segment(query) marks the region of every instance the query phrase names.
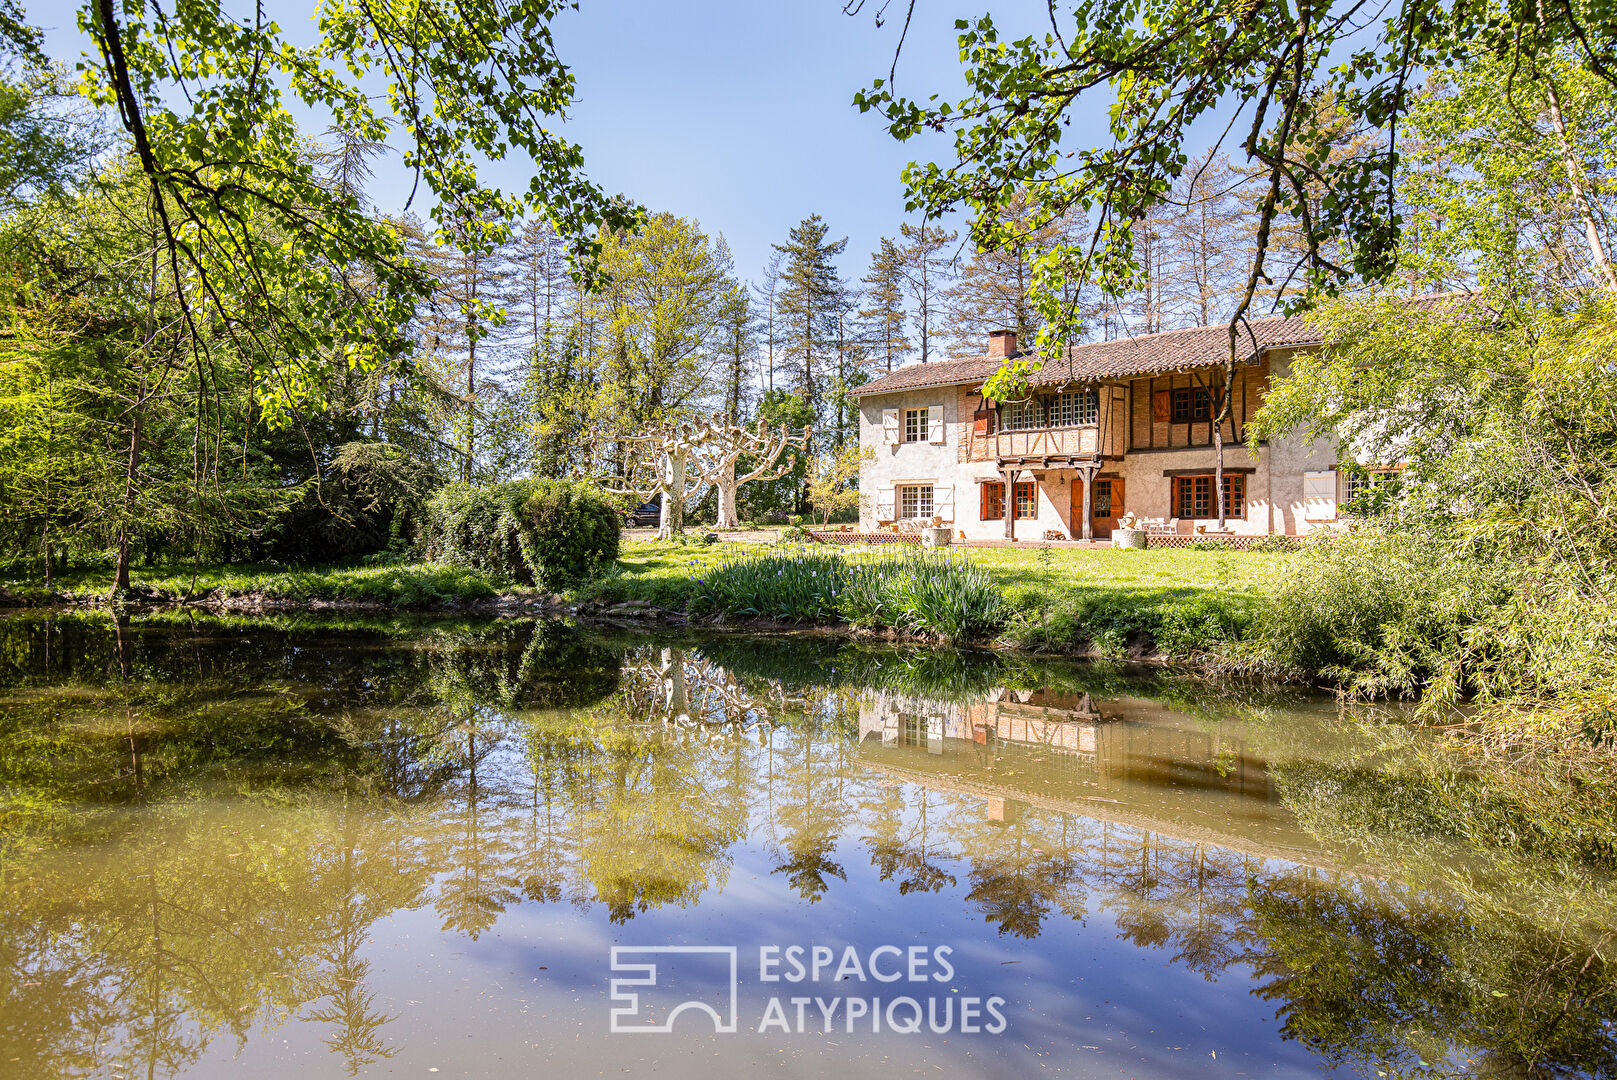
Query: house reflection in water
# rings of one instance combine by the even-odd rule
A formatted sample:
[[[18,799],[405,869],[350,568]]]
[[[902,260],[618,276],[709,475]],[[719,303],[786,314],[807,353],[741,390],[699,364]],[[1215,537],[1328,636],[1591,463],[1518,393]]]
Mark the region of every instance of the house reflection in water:
[[[1145,699],[1096,700],[1086,693],[999,689],[966,703],[937,701],[882,692],[866,695],[860,713],[860,763],[898,780],[985,799],[988,820],[1014,820],[1027,805],[1114,822],[1185,840],[1305,862],[1330,861],[1278,800],[1267,765],[1232,725],[1200,721]]]

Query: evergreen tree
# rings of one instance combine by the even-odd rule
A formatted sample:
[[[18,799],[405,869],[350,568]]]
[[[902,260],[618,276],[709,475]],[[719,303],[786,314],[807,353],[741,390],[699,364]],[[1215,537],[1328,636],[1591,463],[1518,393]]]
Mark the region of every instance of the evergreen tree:
[[[794,389],[799,392],[818,418],[828,414],[828,379],[834,380],[837,362],[838,324],[845,307],[845,288],[834,261],[846,248],[847,240],[827,241],[828,226],[814,213],[791,230],[786,244],[774,246],[783,257],[777,303],[781,350]]]
[[[938,329],[944,289],[949,285],[948,260],[942,253],[956,240],[957,234],[937,227],[902,224],[900,230],[902,243],[899,249],[905,289],[914,305],[912,313],[920,362],[925,363],[931,359],[932,343]]]
[[[723,367],[719,392],[719,408],[732,423],[741,423],[745,418],[750,396],[750,379],[757,362],[757,341],[758,321],[748,286],[735,282],[721,299],[719,346],[723,356]]]
[[[907,316],[904,303],[905,282],[902,253],[892,238],[883,237],[877,251],[872,255],[870,269],[862,280],[867,287],[864,294],[866,305],[859,313],[863,334],[876,363],[881,365],[885,373],[890,373],[902,363],[902,358],[913,350],[904,333]]]

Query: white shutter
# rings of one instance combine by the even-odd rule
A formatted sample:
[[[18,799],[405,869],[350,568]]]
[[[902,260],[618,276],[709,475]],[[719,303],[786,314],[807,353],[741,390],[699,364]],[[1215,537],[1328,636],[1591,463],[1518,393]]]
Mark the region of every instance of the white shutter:
[[[1333,471],[1307,471],[1304,476],[1304,520],[1329,521],[1338,518],[1337,497],[1337,473]]]
[[[928,406],[929,436],[929,441],[934,444],[943,444],[945,440],[944,407],[940,404]]]
[[[883,409],[882,414],[882,420],[885,444],[897,444],[900,440],[900,428],[899,409]]]
[[[879,521],[891,521],[896,519],[895,506],[895,487],[889,486],[877,490],[875,515]]]
[[[953,487],[949,485],[935,485],[933,489],[934,507],[934,515],[941,517],[948,522],[955,521],[953,498]]]

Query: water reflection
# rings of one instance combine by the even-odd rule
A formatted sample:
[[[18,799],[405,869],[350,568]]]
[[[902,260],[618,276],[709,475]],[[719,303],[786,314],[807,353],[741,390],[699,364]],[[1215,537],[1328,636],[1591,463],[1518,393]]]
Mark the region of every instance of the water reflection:
[[[444,942],[482,943],[538,911],[576,935],[653,920],[666,935],[741,917],[785,937],[942,928],[977,938],[988,973],[1020,942],[1061,961],[1028,995],[1076,1033],[1093,1004],[1070,981],[1100,940],[1120,943],[1153,1030],[1171,1041],[1200,1009],[1243,1002],[1249,1064],[1280,1070],[1293,1046],[1358,1075],[1616,1076],[1609,879],[1591,867],[1549,870],[1485,852],[1377,847],[1372,836],[1335,836],[1316,784],[1299,819],[1299,777],[1362,761],[1332,711],[1299,702],[1234,699],[1157,674],[815,640],[605,638],[552,622],[350,627],[28,618],[0,622],[0,1075],[57,1076],[202,1073],[288,1030],[317,1030],[326,1056],[311,1071],[357,1074],[388,1060],[434,1028],[383,949],[410,945],[424,916]],[[1207,989],[1190,1005],[1160,995],[1186,972]],[[1037,1071],[1038,1060],[1009,1058],[1003,1072]]]

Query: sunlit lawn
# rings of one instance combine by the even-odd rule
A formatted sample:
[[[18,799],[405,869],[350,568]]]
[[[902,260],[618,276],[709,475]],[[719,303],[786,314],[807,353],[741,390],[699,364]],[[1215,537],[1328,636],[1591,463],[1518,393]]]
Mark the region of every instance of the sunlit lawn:
[[[1188,589],[1250,594],[1262,590],[1282,574],[1296,555],[1232,551],[1089,549],[1046,549],[1032,545],[1016,548],[956,548],[950,555],[971,560],[986,568],[1002,587],[1033,586],[1055,593],[1100,590],[1157,594]],[[664,593],[731,558],[773,550],[769,545],[729,542],[706,545],[651,541],[626,542],[619,560],[626,578],[635,580],[636,592]],[[872,553],[891,552],[892,548],[849,547],[842,550],[867,556]]]

